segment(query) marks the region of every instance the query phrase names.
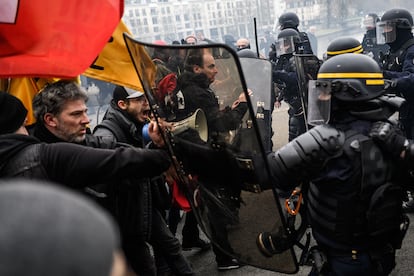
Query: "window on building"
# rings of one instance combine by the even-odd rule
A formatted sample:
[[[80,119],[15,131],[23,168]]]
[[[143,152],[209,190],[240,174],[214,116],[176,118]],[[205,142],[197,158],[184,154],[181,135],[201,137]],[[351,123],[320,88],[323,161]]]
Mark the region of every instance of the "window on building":
[[[158,24],[158,20],[157,17],[152,17],[152,22],[155,26],[156,25]]]

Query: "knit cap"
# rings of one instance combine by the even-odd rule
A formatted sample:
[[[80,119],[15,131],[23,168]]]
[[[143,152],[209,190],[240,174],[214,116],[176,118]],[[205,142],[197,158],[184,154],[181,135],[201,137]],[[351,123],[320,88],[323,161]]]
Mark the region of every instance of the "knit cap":
[[[27,110],[21,101],[17,97],[13,96],[6,92],[0,91],[0,134],[13,133],[22,126],[26,118],[27,114]]]

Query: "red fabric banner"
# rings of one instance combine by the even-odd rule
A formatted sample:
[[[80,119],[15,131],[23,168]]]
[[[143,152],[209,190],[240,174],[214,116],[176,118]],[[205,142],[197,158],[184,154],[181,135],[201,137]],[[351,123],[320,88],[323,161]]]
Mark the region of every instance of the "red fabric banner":
[[[123,12],[124,0],[38,0],[34,1],[10,0],[3,0],[0,9],[0,78],[13,77],[51,77],[66,78],[75,77],[83,73],[94,61],[107,43],[121,19]]]

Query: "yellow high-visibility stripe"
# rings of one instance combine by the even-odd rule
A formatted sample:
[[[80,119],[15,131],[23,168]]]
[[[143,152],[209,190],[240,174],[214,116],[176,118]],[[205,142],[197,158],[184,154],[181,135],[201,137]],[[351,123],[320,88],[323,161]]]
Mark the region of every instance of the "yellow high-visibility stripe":
[[[366,85],[382,85],[384,84],[384,80],[382,79],[378,80],[366,80]]]
[[[362,53],[363,51],[362,45],[359,45],[359,46],[349,49],[337,51],[327,51],[327,55],[332,56],[347,53]]]
[[[317,78],[320,79],[330,79],[334,78],[347,79],[359,78],[372,79],[383,79],[383,73],[318,73]]]

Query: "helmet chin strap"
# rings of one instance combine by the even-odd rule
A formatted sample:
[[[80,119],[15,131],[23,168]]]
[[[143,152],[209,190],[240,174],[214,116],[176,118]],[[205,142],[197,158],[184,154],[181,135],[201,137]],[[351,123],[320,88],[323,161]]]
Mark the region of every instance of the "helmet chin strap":
[[[358,118],[371,121],[384,120],[388,120],[398,109],[398,107],[387,103],[384,99],[378,98],[379,99],[374,99],[367,102],[358,110],[349,110],[350,114]]]
[[[355,103],[349,102],[343,102],[333,99],[331,106],[331,109],[334,114],[332,118],[336,118],[340,113],[340,116],[347,116],[342,112],[346,112],[356,118],[371,121],[388,120],[394,113],[398,111],[401,105],[405,100],[396,96],[391,96],[385,95],[368,101],[367,101],[356,106]]]

